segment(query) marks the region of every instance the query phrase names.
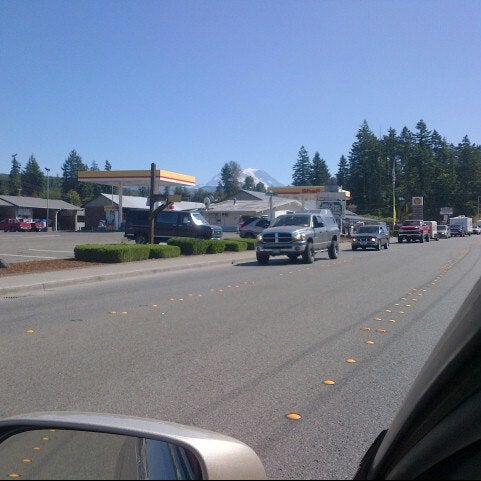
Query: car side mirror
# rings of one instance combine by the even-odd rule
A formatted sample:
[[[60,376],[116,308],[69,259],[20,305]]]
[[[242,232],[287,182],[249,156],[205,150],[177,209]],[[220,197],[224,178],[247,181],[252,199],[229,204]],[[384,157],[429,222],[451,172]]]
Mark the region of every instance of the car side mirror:
[[[266,475],[263,465],[252,449],[243,443],[230,437],[197,428],[140,418],[82,413],[40,413],[18,418],[12,418],[0,421],[0,460],[5,475],[12,478],[42,479],[265,479]]]

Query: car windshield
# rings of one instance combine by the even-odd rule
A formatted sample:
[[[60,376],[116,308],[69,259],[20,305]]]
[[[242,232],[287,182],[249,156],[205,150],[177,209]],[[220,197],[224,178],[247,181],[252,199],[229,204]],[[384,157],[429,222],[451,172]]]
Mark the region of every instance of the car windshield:
[[[447,230],[447,226],[441,225],[439,227],[438,225],[438,230],[445,231],[443,230]]]
[[[198,225],[209,225],[209,224],[202,214],[198,213],[193,213],[192,216],[192,218],[195,224]]]
[[[365,233],[371,234],[375,234],[379,232],[379,227],[375,226],[364,226],[360,228],[359,227],[358,233],[362,234]]]
[[[421,221],[414,220],[412,221],[404,221],[403,224],[405,226],[419,226],[421,223]]]
[[[310,224],[310,216],[306,215],[285,215],[277,218],[271,227],[288,226],[293,226],[308,227]]]

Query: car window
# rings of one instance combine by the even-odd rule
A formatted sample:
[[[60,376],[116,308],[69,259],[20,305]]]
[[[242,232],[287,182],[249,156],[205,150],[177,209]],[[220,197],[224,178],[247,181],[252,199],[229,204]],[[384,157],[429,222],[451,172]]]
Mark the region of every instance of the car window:
[[[285,215],[277,218],[272,227],[285,226],[295,226],[310,227],[310,215]]]
[[[177,223],[178,213],[173,211],[162,211],[157,215],[156,222],[160,224],[173,224]]]
[[[191,217],[193,221],[196,225],[209,225],[208,221],[205,219],[203,215],[197,212],[190,214]]]

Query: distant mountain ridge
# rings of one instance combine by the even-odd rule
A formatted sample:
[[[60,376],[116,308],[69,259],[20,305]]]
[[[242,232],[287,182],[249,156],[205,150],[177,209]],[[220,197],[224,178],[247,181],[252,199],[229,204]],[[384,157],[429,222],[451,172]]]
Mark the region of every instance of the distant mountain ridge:
[[[278,181],[265,171],[259,169],[251,168],[247,168],[242,170],[241,176],[239,177],[239,181],[243,184],[247,176],[253,177],[255,185],[261,182],[267,187],[282,187],[285,185]],[[221,175],[219,174],[212,179],[201,187],[207,190],[216,189],[218,185],[221,180]]]

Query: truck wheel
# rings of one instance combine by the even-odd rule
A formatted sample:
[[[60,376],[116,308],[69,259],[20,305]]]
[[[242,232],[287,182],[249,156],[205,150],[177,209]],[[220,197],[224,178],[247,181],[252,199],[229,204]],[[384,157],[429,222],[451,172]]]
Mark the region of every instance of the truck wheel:
[[[420,243],[424,243],[424,236],[421,236],[420,241]]]
[[[259,264],[262,265],[267,265],[269,261],[270,256],[267,254],[260,253],[256,253],[256,257]]]
[[[330,259],[336,259],[338,258],[339,250],[339,245],[337,242],[333,241],[332,242],[328,250],[328,254]]]
[[[136,244],[147,244],[148,239],[147,238],[146,234],[142,233],[137,233],[134,238]]]
[[[306,246],[306,248],[302,255],[303,261],[303,262],[307,264],[311,264],[313,263],[315,259],[315,255],[314,248],[312,242],[308,242]]]
[[[430,242],[430,237],[429,234],[426,238],[426,242]]]
[[[398,243],[402,243],[403,242],[403,238],[402,237],[398,237]]]
[[[389,242],[388,240],[384,246],[384,248],[386,251],[389,247]]]

